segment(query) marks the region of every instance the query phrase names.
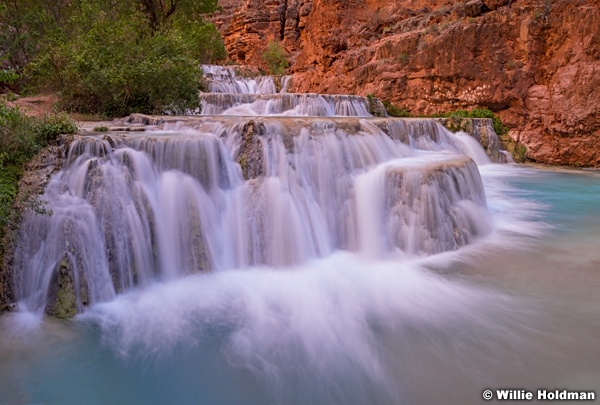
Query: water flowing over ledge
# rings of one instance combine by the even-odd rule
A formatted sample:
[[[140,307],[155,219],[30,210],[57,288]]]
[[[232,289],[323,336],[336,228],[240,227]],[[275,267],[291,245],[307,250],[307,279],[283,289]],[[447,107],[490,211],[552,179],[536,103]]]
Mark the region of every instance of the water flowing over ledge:
[[[260,75],[255,71],[243,66],[233,67],[227,67],[216,65],[203,65],[204,76],[207,81],[210,93],[250,94],[265,94],[286,93],[291,79],[291,76],[274,76]]]
[[[69,149],[66,167],[51,180],[43,197],[53,216],[33,215],[24,220],[16,255],[17,267],[26,269],[17,281],[19,298],[31,309],[45,307],[53,315],[63,301],[56,285],[70,285],[79,311],[91,303],[106,301],[117,293],[158,280],[174,279],[191,273],[261,265],[280,267],[300,264],[312,258],[324,257],[339,249],[360,253],[375,259],[397,251],[409,256],[427,255],[455,249],[489,232],[482,182],[472,158],[442,151],[441,139],[458,152],[462,143],[436,123],[414,121],[406,126],[416,139],[394,127],[389,133],[399,138],[405,135],[408,145],[394,139],[373,123],[356,119],[314,120],[266,118],[260,121],[228,120],[197,120],[192,127],[168,130],[172,123],[153,133],[74,138]],[[411,141],[434,151],[412,149]],[[438,129],[432,133],[421,131],[423,125]],[[476,159],[487,159],[483,152]]]
[[[116,294],[197,273],[265,266],[274,269],[285,269],[346,251],[374,261],[395,257],[402,261],[457,250],[489,234],[493,228],[478,167],[492,162],[475,138],[463,133],[451,133],[433,119],[399,119],[370,117],[367,98],[351,96],[326,96],[311,94],[273,94],[274,78],[238,77],[232,69],[205,66],[212,87],[231,92],[202,94],[203,112],[214,115],[177,117],[133,115],[124,121],[131,131],[71,137],[63,168],[48,181],[43,197],[51,216],[30,212],[23,217],[14,258],[16,295],[21,307],[59,317],[70,317],[94,304],[111,300]]]
[[[365,97],[341,95],[297,94],[292,93],[267,95],[263,94],[238,94],[204,93],[200,95],[201,106],[200,115],[218,115],[249,116],[258,115],[262,116],[270,115],[307,116],[355,116],[370,117],[369,108],[369,100]]]

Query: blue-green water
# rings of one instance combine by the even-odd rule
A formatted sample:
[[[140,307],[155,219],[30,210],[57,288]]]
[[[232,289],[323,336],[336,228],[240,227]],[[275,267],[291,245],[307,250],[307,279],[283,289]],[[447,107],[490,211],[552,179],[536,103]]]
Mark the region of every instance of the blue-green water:
[[[409,262],[397,260],[370,262],[344,251],[289,270],[258,268],[194,276],[123,295],[111,302],[97,306],[71,322],[49,321],[24,312],[0,317],[0,404],[480,404],[482,389],[500,387],[596,390],[600,390],[600,173],[489,165],[481,168],[495,231],[486,239],[455,252]]]
[[[591,170],[587,171],[579,170],[559,169],[547,170],[524,170],[520,176],[510,180],[510,184],[516,187],[520,196],[544,204],[544,215],[543,220],[553,225],[562,231],[578,233],[583,228],[593,228],[597,230],[600,223],[600,172]]]

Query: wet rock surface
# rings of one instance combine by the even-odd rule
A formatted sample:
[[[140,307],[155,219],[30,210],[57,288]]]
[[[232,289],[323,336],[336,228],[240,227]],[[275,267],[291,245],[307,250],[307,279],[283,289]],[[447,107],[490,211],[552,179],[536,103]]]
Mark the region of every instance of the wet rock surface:
[[[237,160],[241,167],[243,175],[245,180],[255,179],[263,175],[264,169],[262,160],[263,156],[261,140],[259,138],[259,134],[261,131],[261,124],[251,120],[243,127],[243,138],[241,146],[238,152]]]
[[[48,298],[48,303],[45,309],[45,314],[61,319],[71,318],[77,314],[77,298],[75,288],[74,276],[67,255],[65,255],[57,265],[54,271],[50,287]]]

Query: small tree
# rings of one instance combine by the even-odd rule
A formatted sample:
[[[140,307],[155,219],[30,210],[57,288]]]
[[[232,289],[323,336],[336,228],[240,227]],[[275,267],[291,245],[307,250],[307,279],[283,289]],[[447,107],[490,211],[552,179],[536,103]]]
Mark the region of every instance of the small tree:
[[[267,46],[266,50],[263,54],[263,59],[267,65],[268,69],[272,74],[281,75],[285,73],[285,69],[289,67],[288,55],[282,46],[280,42],[276,41],[270,41]]]

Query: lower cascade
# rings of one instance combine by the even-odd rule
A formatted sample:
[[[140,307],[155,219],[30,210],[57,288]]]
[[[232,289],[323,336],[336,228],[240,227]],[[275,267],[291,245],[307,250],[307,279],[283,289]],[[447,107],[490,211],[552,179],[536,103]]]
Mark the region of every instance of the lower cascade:
[[[492,163],[475,138],[463,133],[451,133],[434,120],[360,117],[347,112],[345,117],[280,115],[244,116],[218,115],[178,117],[131,116],[127,121],[145,131],[79,135],[71,139],[63,168],[49,180],[42,197],[51,216],[29,211],[22,220],[14,257],[16,297],[21,308],[67,318],[94,304],[109,301],[119,293],[199,272],[212,272],[261,266],[283,269],[344,251],[355,253],[369,261],[393,257],[401,261],[456,250],[490,233],[492,227],[478,166]],[[304,106],[324,100],[320,95],[295,96],[296,111],[309,111]],[[256,103],[256,97],[281,101],[282,94],[258,94],[238,102]],[[340,96],[336,100],[355,101],[360,99]],[[228,88],[233,86],[233,78],[227,75]],[[242,103],[233,109],[247,111]],[[371,115],[364,109],[357,115]]]

